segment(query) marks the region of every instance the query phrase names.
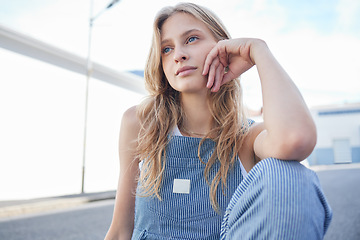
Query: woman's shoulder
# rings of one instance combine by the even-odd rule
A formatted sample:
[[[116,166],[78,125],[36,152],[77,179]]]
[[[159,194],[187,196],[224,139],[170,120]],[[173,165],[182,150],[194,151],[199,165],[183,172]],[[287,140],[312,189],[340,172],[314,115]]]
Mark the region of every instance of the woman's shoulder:
[[[251,146],[252,146],[257,136],[263,131],[265,127],[263,122],[258,122],[252,121],[250,125],[249,123],[249,130],[247,135],[246,140],[249,141]]]
[[[248,120],[250,128],[249,126],[249,133],[252,135],[256,135],[260,133],[264,128],[264,123],[262,122],[256,122],[253,120]]]
[[[137,114],[137,107],[139,107],[135,105],[126,110],[123,114],[121,125],[121,131],[124,131],[130,134],[135,137],[136,135],[136,138],[140,130],[140,121]]]
[[[136,121],[137,117],[137,107],[139,106],[135,105],[131,107],[126,110],[125,111],[123,114],[123,120],[129,121],[131,120]]]
[[[257,136],[263,131],[264,127],[264,126],[263,122],[256,122],[252,120],[247,122],[249,123],[249,128],[244,140],[243,144],[240,150],[239,155],[242,162],[242,163],[247,171],[251,171],[249,170],[261,159],[259,159],[255,156],[254,149],[254,142]]]

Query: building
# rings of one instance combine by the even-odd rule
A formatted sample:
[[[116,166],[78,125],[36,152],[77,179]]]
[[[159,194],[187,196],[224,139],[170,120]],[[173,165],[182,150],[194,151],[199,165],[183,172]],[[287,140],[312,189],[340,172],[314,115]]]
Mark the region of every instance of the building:
[[[95,62],[88,64],[89,58],[85,58],[38,40],[27,35],[8,28],[0,24],[0,61],[2,68],[0,82],[0,201],[7,200],[27,199],[74,194],[84,190],[86,192],[98,192],[116,189],[119,169],[118,150],[118,137],[122,113],[132,106],[137,104],[146,94],[143,78],[127,72],[120,72],[116,70]],[[86,83],[91,73],[90,85]]]
[[[360,163],[360,103],[354,103],[350,104],[347,104],[315,107],[310,110],[317,126],[317,133],[318,135],[317,144],[313,152],[308,159],[310,165],[324,165],[346,163]]]

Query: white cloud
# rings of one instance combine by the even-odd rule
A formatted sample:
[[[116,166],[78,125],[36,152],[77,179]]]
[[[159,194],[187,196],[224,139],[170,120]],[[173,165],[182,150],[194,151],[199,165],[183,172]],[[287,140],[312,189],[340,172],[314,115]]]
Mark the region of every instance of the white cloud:
[[[359,18],[360,10],[360,1],[348,0],[339,0],[338,4],[336,8],[338,14],[337,25],[337,30],[342,31],[346,30],[350,30],[354,27],[359,27],[360,25],[360,16]],[[359,28],[354,30],[359,31]]]

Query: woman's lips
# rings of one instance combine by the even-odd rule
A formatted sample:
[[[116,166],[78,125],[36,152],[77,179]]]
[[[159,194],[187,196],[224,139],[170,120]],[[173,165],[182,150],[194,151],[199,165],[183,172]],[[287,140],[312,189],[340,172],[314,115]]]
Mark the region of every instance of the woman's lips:
[[[179,68],[175,73],[176,76],[183,76],[187,75],[191,73],[197,69],[197,67],[191,66],[186,66]]]

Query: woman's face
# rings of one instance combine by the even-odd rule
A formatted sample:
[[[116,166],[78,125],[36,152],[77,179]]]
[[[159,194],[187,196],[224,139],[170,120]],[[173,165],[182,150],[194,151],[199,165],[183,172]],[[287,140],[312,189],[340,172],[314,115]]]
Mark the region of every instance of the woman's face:
[[[207,76],[203,76],[202,73],[205,61],[207,55],[217,42],[211,32],[205,24],[189,14],[185,13],[175,13],[164,22],[161,31],[161,50],[162,64],[166,78],[171,86],[176,90],[180,92],[188,92],[209,91],[206,87],[207,80]]]

